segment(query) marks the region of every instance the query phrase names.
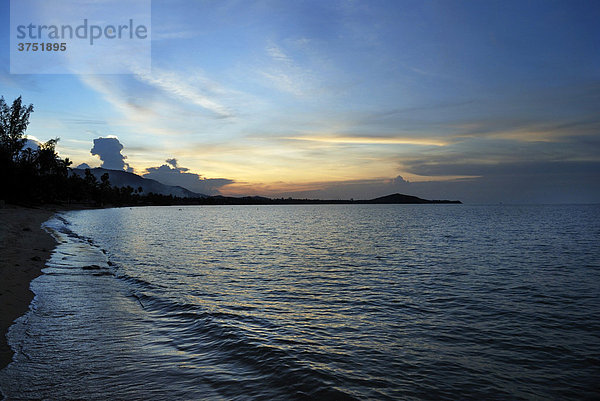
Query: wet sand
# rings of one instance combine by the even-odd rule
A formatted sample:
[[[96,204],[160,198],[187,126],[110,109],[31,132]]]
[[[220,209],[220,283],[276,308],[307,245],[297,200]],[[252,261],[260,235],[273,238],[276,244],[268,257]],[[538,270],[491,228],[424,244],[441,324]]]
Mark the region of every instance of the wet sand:
[[[0,210],[0,369],[4,368],[12,359],[13,353],[7,343],[6,334],[13,321],[27,311],[34,294],[29,289],[31,280],[39,276],[56,243],[52,236],[41,228],[41,224],[46,221],[54,214],[54,210],[28,208],[12,206],[6,206]]]

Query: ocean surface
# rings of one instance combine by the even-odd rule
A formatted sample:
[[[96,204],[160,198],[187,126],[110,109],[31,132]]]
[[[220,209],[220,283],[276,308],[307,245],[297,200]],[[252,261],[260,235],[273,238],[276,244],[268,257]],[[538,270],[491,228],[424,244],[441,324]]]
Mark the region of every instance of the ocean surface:
[[[90,400],[352,400],[600,400],[600,205],[525,206],[431,205],[307,205],[303,206],[207,206],[122,208],[63,212],[45,224],[60,241],[43,274],[31,283],[36,295],[29,311],[9,330],[9,343],[16,351],[14,362],[0,372],[0,387],[7,399]]]

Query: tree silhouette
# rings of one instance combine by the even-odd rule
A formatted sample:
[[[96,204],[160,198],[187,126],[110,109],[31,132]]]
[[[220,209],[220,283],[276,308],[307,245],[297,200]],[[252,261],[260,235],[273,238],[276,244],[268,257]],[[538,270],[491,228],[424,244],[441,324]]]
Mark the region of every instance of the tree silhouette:
[[[153,204],[171,204],[175,199],[171,196],[152,194],[141,195],[142,186],[136,190],[129,186],[121,188],[112,187],[107,173],[102,175],[99,182],[90,169],[86,169],[83,177],[73,173],[70,167],[72,163],[68,158],[62,159],[55,150],[59,137],[39,145],[38,149],[24,148],[26,141],[25,132],[29,124],[29,119],[33,109],[33,105],[24,106],[20,97],[14,100],[10,107],[0,96],[0,200],[21,204],[58,203],[80,202],[96,206],[105,204],[120,205]]]
[[[29,124],[29,120],[34,105],[24,106],[21,97],[16,98],[9,108],[3,97],[0,98],[0,198],[15,202],[41,202],[54,201],[63,197],[70,199],[69,184],[70,166],[72,162],[67,158],[61,159],[56,151],[56,145],[59,139],[52,139],[40,145],[36,150],[29,148],[23,149],[26,142],[25,132]]]
[[[3,97],[0,97],[0,150],[3,159],[6,158],[12,161],[16,160],[25,144],[26,140],[24,134],[29,123],[29,119],[30,115],[33,111],[33,105],[23,106],[21,97],[14,100],[12,106],[7,105]]]

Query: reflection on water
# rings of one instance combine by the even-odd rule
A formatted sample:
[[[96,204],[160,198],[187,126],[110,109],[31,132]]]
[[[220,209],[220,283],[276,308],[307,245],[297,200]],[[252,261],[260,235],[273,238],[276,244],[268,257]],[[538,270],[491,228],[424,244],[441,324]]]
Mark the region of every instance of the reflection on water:
[[[518,399],[592,399],[600,393],[596,380],[600,375],[600,206],[334,205],[301,206],[167,207],[129,208],[70,212],[48,223],[62,239],[44,274],[31,284],[36,294],[32,310],[10,330],[10,344],[17,351],[16,362],[0,373],[0,388],[12,398],[87,399]]]

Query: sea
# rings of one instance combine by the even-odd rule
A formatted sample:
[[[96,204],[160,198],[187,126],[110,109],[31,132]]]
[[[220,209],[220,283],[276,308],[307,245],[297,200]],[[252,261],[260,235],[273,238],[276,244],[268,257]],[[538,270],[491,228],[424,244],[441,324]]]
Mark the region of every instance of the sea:
[[[42,274],[30,284],[35,296],[27,313],[10,328],[7,340],[16,353],[13,362],[0,372],[0,390],[8,400],[600,400],[600,205],[349,205],[188,206],[119,208],[60,212],[43,225],[59,242]]]

